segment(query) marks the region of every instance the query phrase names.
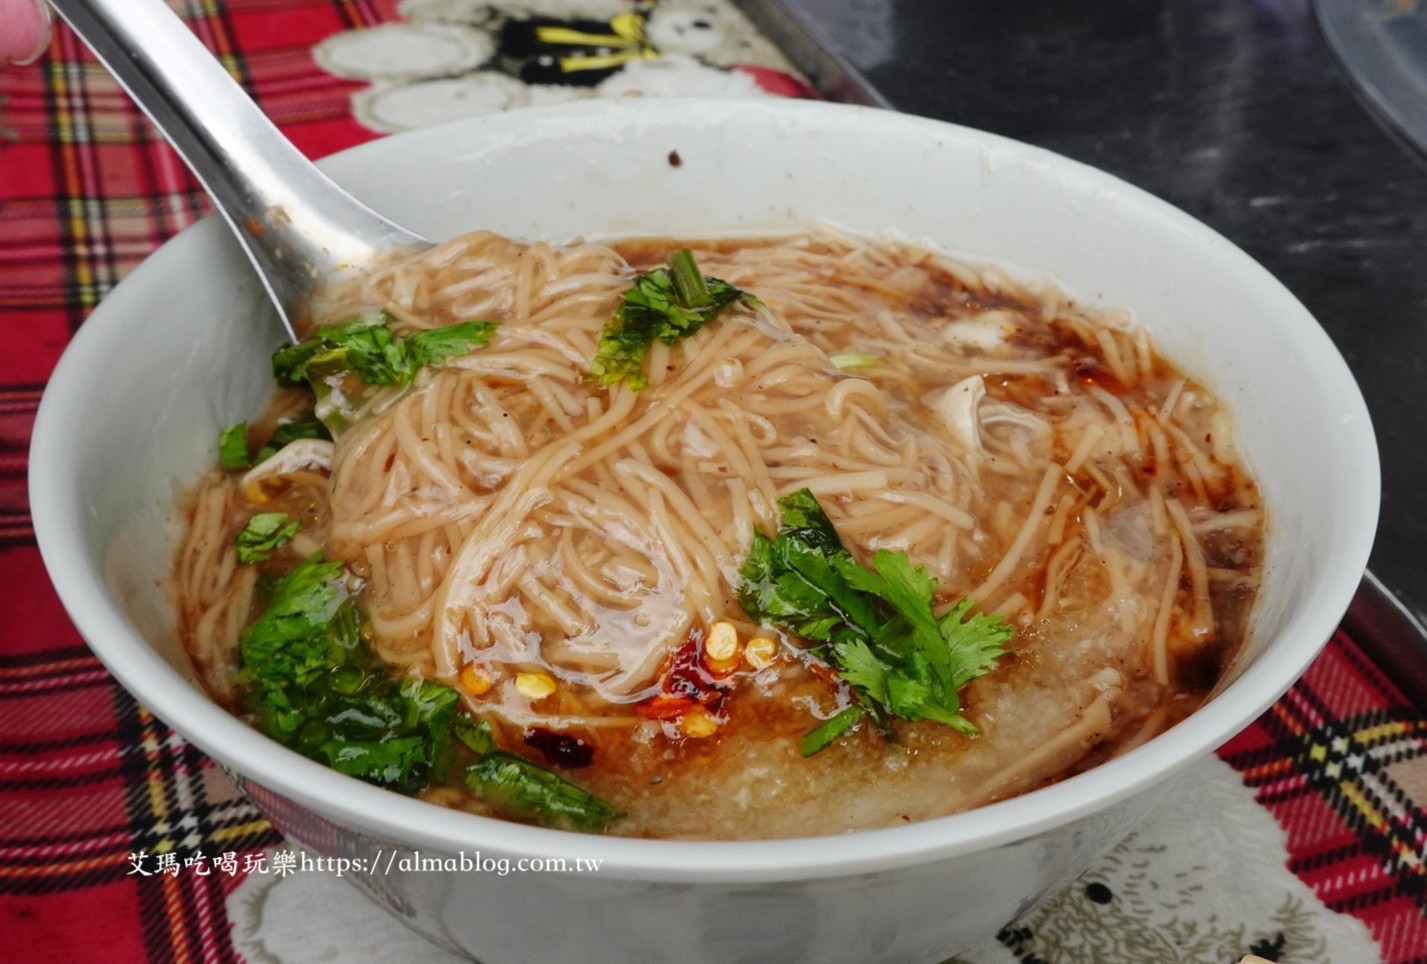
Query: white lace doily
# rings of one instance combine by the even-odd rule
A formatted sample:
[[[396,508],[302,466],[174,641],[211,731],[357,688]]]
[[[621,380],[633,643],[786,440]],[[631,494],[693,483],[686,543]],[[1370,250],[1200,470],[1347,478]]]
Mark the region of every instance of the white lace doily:
[[[1054,964],[1169,964],[1227,964],[1251,953],[1290,964],[1336,964],[1379,960],[1376,947],[1361,921],[1329,910],[1286,868],[1285,834],[1228,765],[1213,757],[1198,764],[1179,781],[1180,792],[1079,880],[1003,932],[998,940],[954,959],[955,964],[1013,964],[1033,960]],[[251,961],[278,964],[388,960],[414,964],[450,964],[458,959],[428,944],[393,919],[374,912],[372,903],[331,873],[250,874],[227,901],[236,950]]]

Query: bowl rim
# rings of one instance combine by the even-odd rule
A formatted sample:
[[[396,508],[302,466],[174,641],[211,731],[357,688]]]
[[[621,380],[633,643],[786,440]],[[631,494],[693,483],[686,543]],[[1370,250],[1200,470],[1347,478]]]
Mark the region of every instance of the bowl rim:
[[[512,110],[374,140],[323,159],[323,167],[351,167],[392,156],[430,136],[487,144],[526,125],[592,115],[608,124],[651,124],[672,116],[736,117],[738,111],[758,111],[800,123],[845,121],[862,125],[910,125],[939,136],[1025,157],[1061,178],[1141,207],[1203,243],[1217,243],[1275,297],[1310,321],[1303,335],[1338,382],[1339,401],[1359,416],[1357,498],[1345,508],[1342,544],[1316,593],[1295,616],[1295,633],[1274,650],[1274,659],[1258,659],[1203,707],[1151,741],[1088,771],[1026,794],[961,813],[900,826],[825,836],[739,841],[661,840],[603,836],[523,825],[433,806],[336,773],[272,741],[216,705],[151,649],[108,593],[102,570],[89,551],[84,508],[68,489],[77,456],[64,440],[83,403],[87,375],[123,352],[122,307],[150,275],[161,276],[203,232],[226,234],[227,226],[212,215],[184,230],[153,253],[99,305],[65,350],[46,388],[35,421],[30,458],[30,496],[37,541],[59,598],[89,646],[125,688],[169,726],[239,777],[315,811],[337,825],[409,847],[448,853],[486,850],[520,857],[601,859],[600,876],[680,882],[765,882],[879,872],[1013,843],[1080,819],[1139,792],[1202,757],[1241,730],[1285,692],[1326,645],[1359,585],[1377,527],[1379,470],[1375,440],[1362,394],[1332,342],[1293,295],[1242,250],[1187,213],[1103,171],[1024,143],[942,121],[858,106],[776,99],[737,102],[653,97],[641,101],[591,102]]]

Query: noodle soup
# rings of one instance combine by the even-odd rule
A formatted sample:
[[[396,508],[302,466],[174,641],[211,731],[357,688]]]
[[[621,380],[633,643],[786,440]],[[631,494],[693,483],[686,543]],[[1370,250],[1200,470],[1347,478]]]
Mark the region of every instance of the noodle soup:
[[[374,352],[396,368],[426,358],[406,380],[366,382],[340,366],[357,349],[330,339],[301,359],[307,385],[280,391],[264,415],[225,437],[228,465],[197,488],[175,578],[184,641],[213,696],[299,750],[354,775],[473,812],[626,835],[731,839],[838,833],[949,814],[1034,789],[1145,741],[1198,707],[1242,642],[1260,574],[1264,522],[1256,488],[1239,463],[1225,415],[1205,389],[1177,372],[1131,322],[908,244],[819,231],[783,239],[689,242],[706,287],[742,293],[686,338],[650,340],[630,375],[609,378],[610,321],[626,311],[632,285],[671,258],[679,243],[655,240],[550,247],[476,233],[378,270],[322,307],[323,320],[365,319],[345,334],[380,341]],[[414,346],[411,333],[457,332],[458,351]],[[276,686],[262,666],[292,666],[305,660]]]

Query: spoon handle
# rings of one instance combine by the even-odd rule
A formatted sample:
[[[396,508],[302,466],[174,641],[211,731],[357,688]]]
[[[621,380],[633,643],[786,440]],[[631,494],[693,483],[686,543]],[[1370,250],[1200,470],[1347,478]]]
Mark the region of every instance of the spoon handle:
[[[186,25],[162,0],[50,0],[52,5],[169,140],[215,202],[255,266],[291,335],[302,316],[303,309],[325,277],[378,251],[421,244],[425,241],[373,212],[320,172],[275,126]]]

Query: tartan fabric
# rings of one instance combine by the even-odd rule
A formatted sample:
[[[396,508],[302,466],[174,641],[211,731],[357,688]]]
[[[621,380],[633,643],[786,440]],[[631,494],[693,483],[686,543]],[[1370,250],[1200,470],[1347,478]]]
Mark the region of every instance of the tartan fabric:
[[[8,617],[0,642],[0,933],[0,959],[7,961],[236,961],[224,902],[254,858],[281,838],[217,767],[134,701],[94,658],[67,619],[44,573],[30,523],[25,476],[29,438],[43,385],[68,341],[95,305],[153,249],[210,210],[206,196],[184,165],[72,33],[60,26],[45,58],[31,68],[0,73],[0,314],[5,350],[0,353],[0,596]],[[350,85],[315,69],[309,47],[328,34],[394,16],[393,4],[367,0],[210,2],[195,0],[173,5],[303,151],[316,158],[374,137],[352,120],[346,103]]]
[[[7,602],[25,597],[35,601],[23,637],[8,633],[0,662],[0,912],[6,934],[5,961],[139,961],[230,960],[224,900],[241,878],[214,866],[208,855],[253,853],[279,837],[216,766],[137,704],[109,675],[78,638],[43,579],[37,549],[15,546],[0,553],[0,578],[5,579]],[[166,854],[176,870],[165,874],[156,864]],[[138,854],[146,855],[145,876],[135,869]]]
[[[0,74],[0,315],[6,351],[0,352],[0,595],[7,618],[0,642],[0,957],[9,962],[234,960],[224,902],[259,852],[280,838],[215,765],[133,701],[84,647],[50,587],[34,544],[25,491],[26,450],[41,390],[61,351],[92,308],[157,245],[200,217],[209,206],[193,178],[78,41],[61,27],[46,58],[32,68]],[[1220,751],[1287,831],[1291,867],[1331,907],[1365,920],[1390,962],[1426,961],[1427,721],[1346,635],[1339,633],[1302,681],[1258,722]],[[353,120],[348,99],[355,86],[315,68],[309,49],[331,33],[396,18],[395,0],[170,0],[304,153],[318,157],[375,136]]]
[[[1234,768],[1288,833],[1289,867],[1312,888],[1328,907],[1364,919],[1389,960],[1427,961],[1427,864],[1427,809],[1427,719],[1341,630],[1303,678],[1251,727],[1220,749],[1220,756]]]

